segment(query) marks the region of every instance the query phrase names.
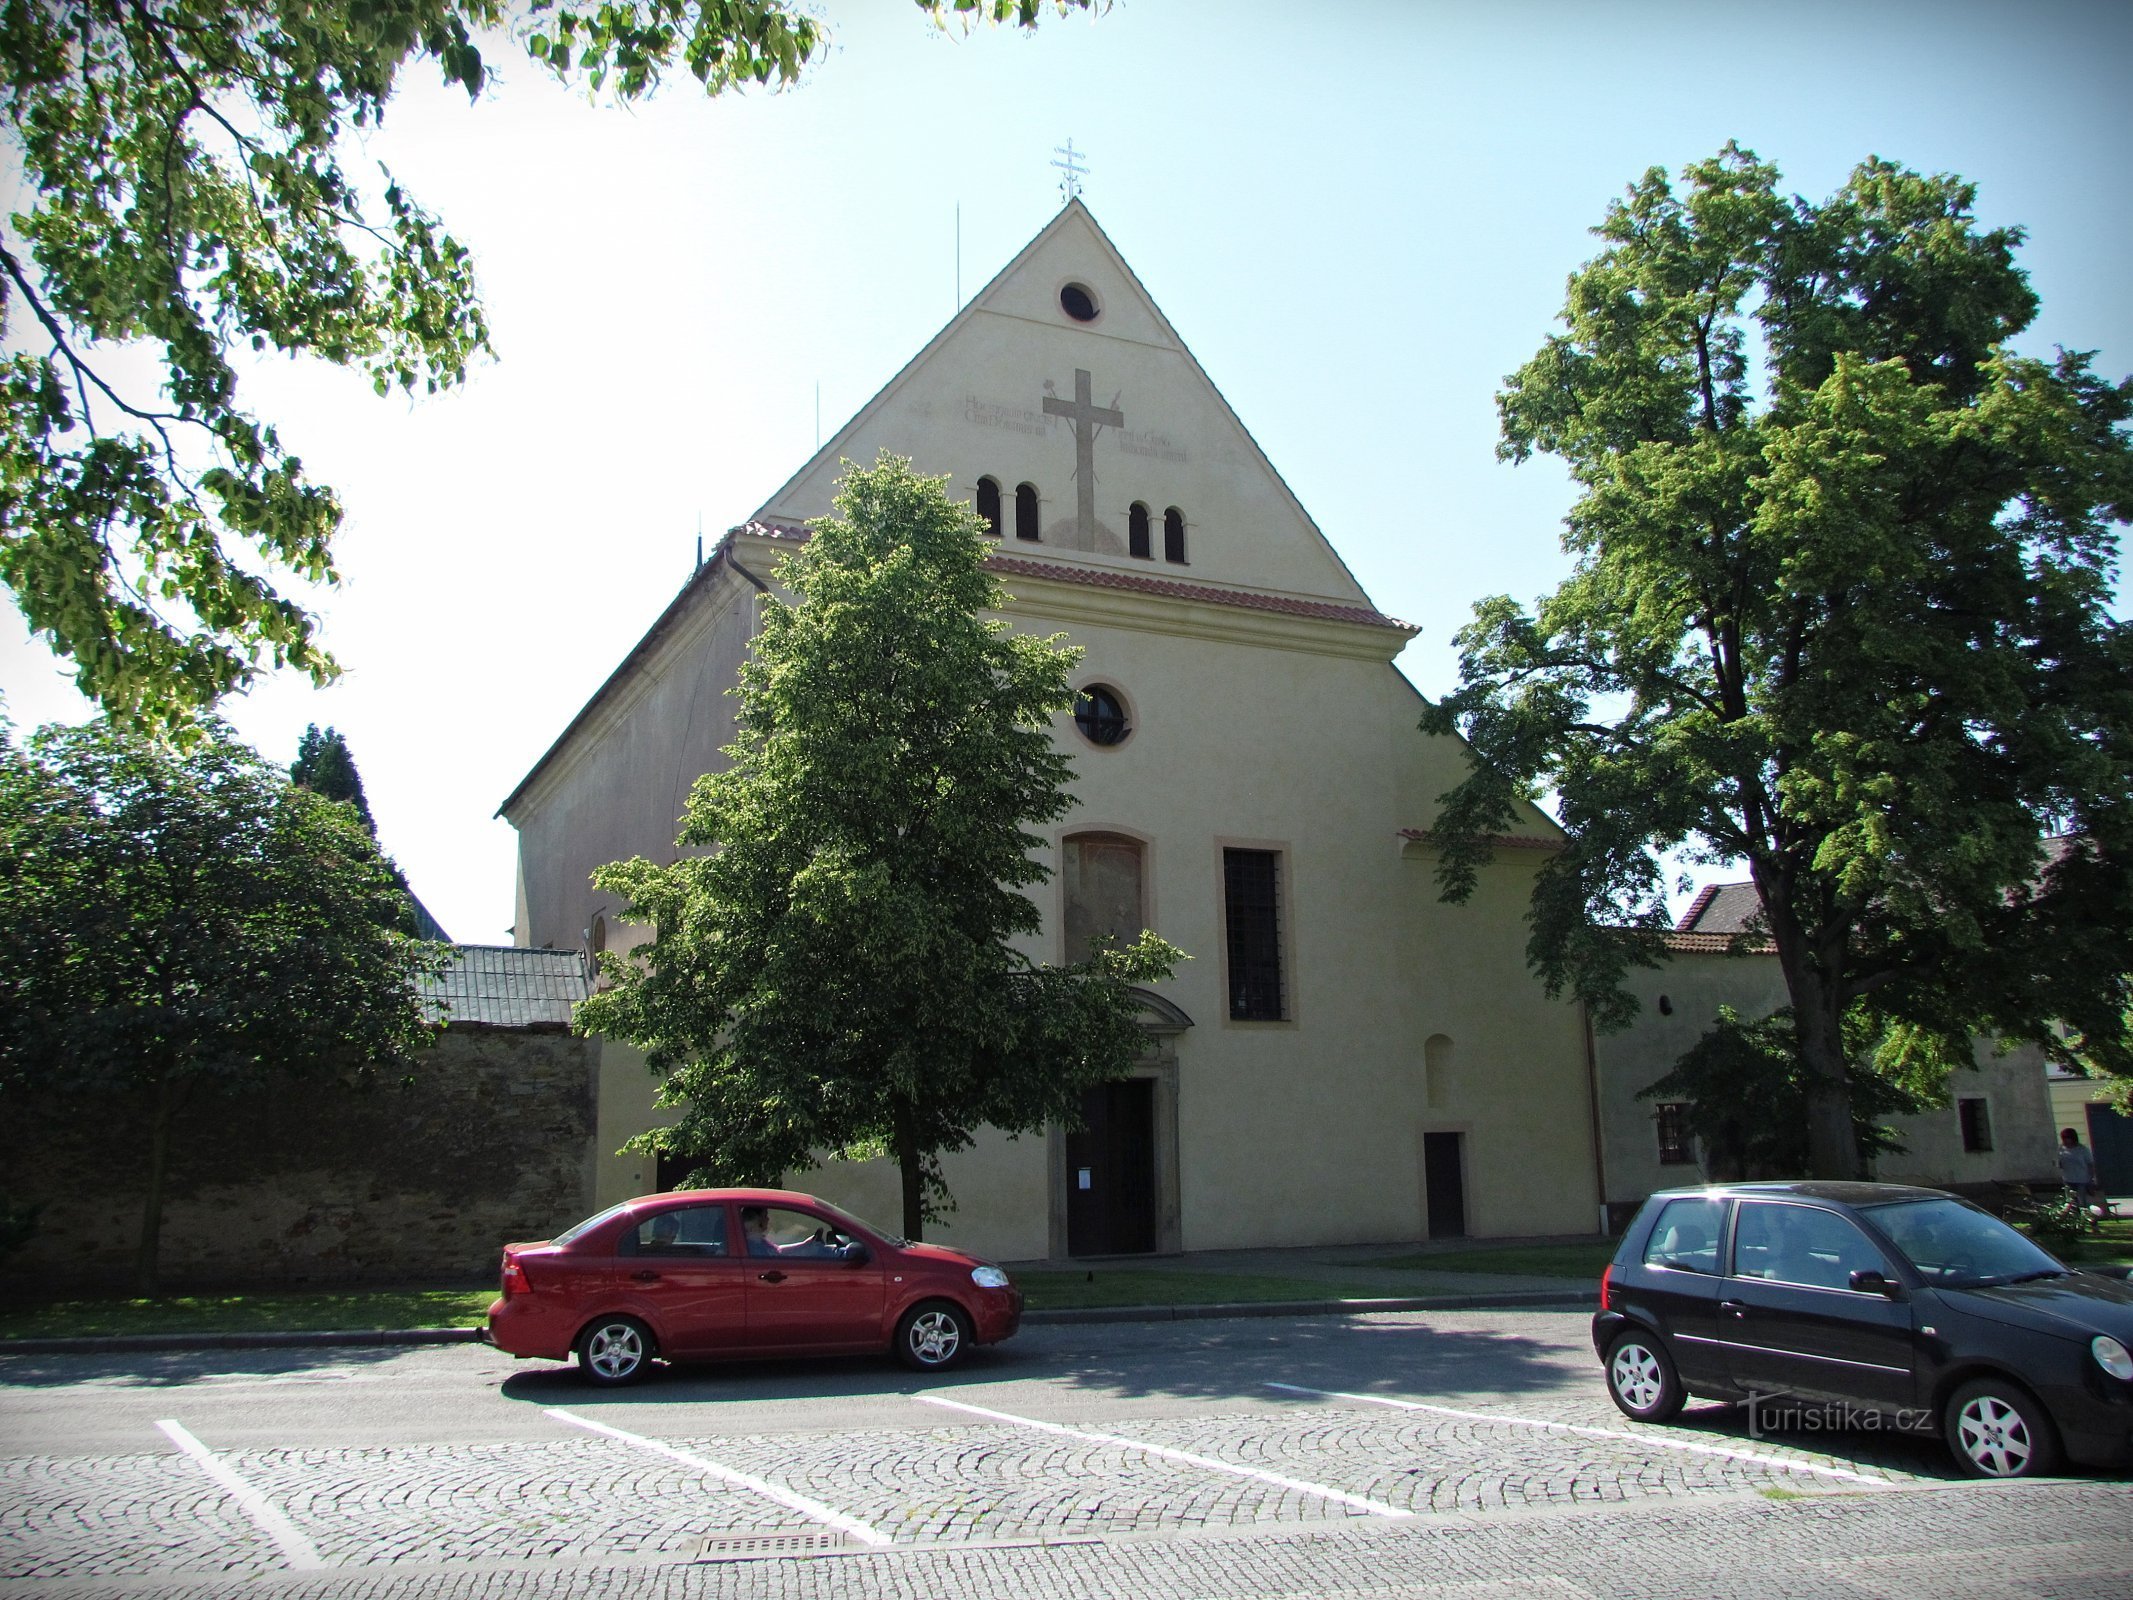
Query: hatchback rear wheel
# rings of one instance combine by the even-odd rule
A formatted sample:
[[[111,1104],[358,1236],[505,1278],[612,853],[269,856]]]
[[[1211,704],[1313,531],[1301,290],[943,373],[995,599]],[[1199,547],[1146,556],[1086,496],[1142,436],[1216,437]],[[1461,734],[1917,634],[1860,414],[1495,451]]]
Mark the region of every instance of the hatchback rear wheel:
[[[1662,1342],[1638,1329],[1621,1334],[1608,1349],[1606,1375],[1610,1395],[1617,1407],[1632,1419],[1649,1422],[1666,1422],[1679,1412],[1687,1398],[1675,1367]]]
[[[650,1365],[654,1346],[649,1330],[634,1317],[610,1316],[595,1320],[582,1330],[576,1345],[577,1362],[587,1380],[599,1386],[620,1386],[641,1380]]]
[[[2061,1452],[2056,1430],[2044,1408],[2027,1390],[2006,1380],[1991,1378],[1970,1382],[1951,1395],[1944,1413],[1944,1435],[1959,1467],[1971,1477],[2012,1478],[2048,1475],[2058,1468]]]

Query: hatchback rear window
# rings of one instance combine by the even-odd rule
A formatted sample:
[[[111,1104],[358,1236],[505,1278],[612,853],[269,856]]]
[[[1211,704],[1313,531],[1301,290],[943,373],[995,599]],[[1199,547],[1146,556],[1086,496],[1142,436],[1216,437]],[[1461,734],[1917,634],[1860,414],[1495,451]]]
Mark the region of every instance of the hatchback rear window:
[[[1657,1219],[1644,1249],[1644,1265],[1715,1275],[1718,1270],[1718,1247],[1724,1219],[1724,1201],[1709,1197],[1683,1197],[1666,1202]]]

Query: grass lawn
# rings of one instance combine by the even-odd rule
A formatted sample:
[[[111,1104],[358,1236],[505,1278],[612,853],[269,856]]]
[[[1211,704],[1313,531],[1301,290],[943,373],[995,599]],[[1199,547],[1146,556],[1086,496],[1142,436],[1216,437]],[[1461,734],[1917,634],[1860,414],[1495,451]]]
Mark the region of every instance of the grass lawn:
[[[160,1333],[237,1333],[436,1328],[473,1325],[481,1321],[495,1295],[494,1287],[477,1290],[435,1290],[241,1293],[181,1296],[150,1300],[120,1298],[0,1304],[0,1339]]]
[[[113,1298],[0,1304],[0,1339],[129,1334],[290,1332],[463,1327],[479,1324],[495,1294],[493,1287],[476,1290],[440,1290],[250,1293],[180,1296],[151,1300]],[[1365,1285],[1270,1276],[1217,1274],[1163,1269],[1105,1268],[1096,1270],[1022,1271],[1015,1274],[1031,1309],[1372,1298],[1397,1292]]]
[[[2117,1217],[2103,1222],[2099,1233],[2082,1235],[2069,1245],[2056,1238],[2039,1238],[2039,1244],[2070,1265],[2089,1265],[2133,1262],[2133,1218]]]
[[[1492,1274],[1516,1274],[1597,1280],[1603,1269],[1612,1261],[1618,1241],[1601,1240],[1583,1243],[1431,1251],[1374,1262],[1372,1266],[1389,1269]]]

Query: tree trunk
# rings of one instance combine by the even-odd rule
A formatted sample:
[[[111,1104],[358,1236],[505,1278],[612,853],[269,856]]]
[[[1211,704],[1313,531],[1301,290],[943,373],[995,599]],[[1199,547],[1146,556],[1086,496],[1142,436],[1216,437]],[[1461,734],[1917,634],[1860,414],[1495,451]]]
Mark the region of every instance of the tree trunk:
[[[1810,1007],[1795,1000],[1795,1017],[1802,1062],[1807,1072],[1807,1132],[1810,1178],[1848,1180],[1863,1176],[1852,1110],[1846,1059],[1842,1042],[1841,1017],[1828,994],[1816,994],[1817,1005]]]
[[[146,1196],[135,1268],[135,1294],[142,1298],[153,1298],[157,1292],[162,1198],[167,1170],[170,1132],[179,1097],[176,1079],[167,1069],[158,1083],[156,1105],[151,1127]]]
[[[1843,1003],[1839,983],[1843,942],[1818,923],[1812,931],[1803,922],[1791,883],[1782,871],[1765,872],[1758,863],[1753,874],[1783,972],[1794,1017],[1798,1051],[1806,1076],[1808,1177],[1826,1180],[1854,1180],[1863,1174],[1852,1114],[1849,1078],[1842,1034]]]
[[[900,1109],[894,1120],[893,1140],[901,1179],[903,1217],[902,1229],[905,1239],[915,1242],[923,1240],[923,1176],[922,1153],[918,1150],[916,1138],[908,1118]]]

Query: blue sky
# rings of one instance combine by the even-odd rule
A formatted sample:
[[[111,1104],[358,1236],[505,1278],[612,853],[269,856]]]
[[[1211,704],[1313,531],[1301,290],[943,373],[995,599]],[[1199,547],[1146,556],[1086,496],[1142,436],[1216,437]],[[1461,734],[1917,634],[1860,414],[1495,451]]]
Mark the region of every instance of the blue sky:
[[[1047,18],[1036,34],[941,35],[897,0],[839,0],[821,7],[838,41],[797,90],[705,101],[681,84],[636,110],[593,108],[496,44],[505,81],[477,107],[416,71],[358,161],[380,161],[476,251],[499,359],[445,398],[378,401],[354,375],[277,361],[248,375],[249,399],[344,496],[343,588],[318,600],[347,676],[328,692],[274,681],[228,707],[242,734],[284,762],[307,721],[348,735],[387,845],[454,937],[476,943],[509,938],[514,837],[491,813],[687,577],[699,522],[711,537],[758,505],[815,448],[817,386],[826,437],[955,312],[958,210],[966,297],[1009,260],[1060,204],[1052,151],[1071,137],[1089,166],[1083,198],[1379,606],[1424,628],[1399,664],[1426,693],[1455,681],[1452,636],[1482,594],[1536,597],[1567,570],[1557,542],[1569,488],[1554,464],[1495,462],[1495,388],[1543,339],[1608,202],[1650,165],[1676,169],[1736,138],[1782,168],[1788,189],[1820,199],[1869,153],[1975,181],[1983,220],[2030,230],[2022,257],[2044,304],[2025,346],[2094,349],[2107,376],[2132,373],[2133,6],[2120,3],[1667,3],[1120,0],[1099,20]],[[10,614],[0,620],[0,685],[18,725],[81,714],[61,676]]]

